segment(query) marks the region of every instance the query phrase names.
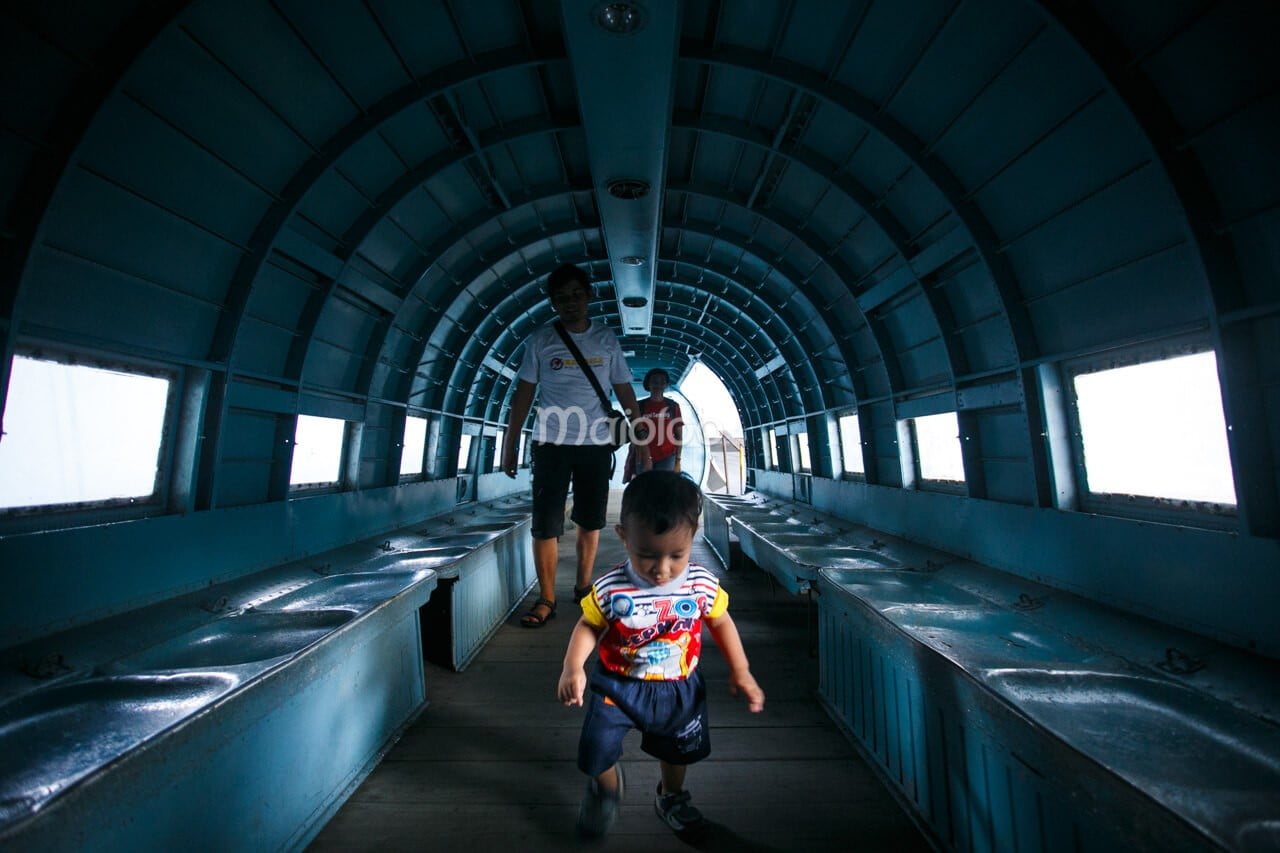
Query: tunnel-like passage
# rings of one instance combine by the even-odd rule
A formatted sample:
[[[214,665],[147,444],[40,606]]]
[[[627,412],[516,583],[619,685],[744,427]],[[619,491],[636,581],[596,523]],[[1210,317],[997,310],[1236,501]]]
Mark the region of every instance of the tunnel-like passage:
[[[618,334],[635,381],[656,366],[678,379],[700,362],[724,382],[742,423],[746,483],[756,494],[843,517],[1263,658],[1280,655],[1275,564],[1280,533],[1280,217],[1278,66],[1271,57],[1280,9],[1268,0],[857,0],[695,0],[614,4],[581,0],[365,0],[9,3],[0,12],[3,52],[0,308],[0,553],[2,649],[9,649],[529,489],[528,461],[510,481],[495,467],[526,339],[553,318],[544,281],[562,263],[581,265],[593,282],[590,316]],[[1221,446],[1183,442],[1157,465],[1179,474],[1210,457],[1224,486],[1210,497],[1166,487],[1109,486],[1090,422],[1088,378],[1185,363],[1198,358],[1204,388],[1184,377],[1161,397],[1173,413],[1150,424],[1127,414],[1131,457],[1207,409]],[[122,396],[66,406],[69,427],[41,421],[55,406],[28,391],[27,368],[38,363],[77,375],[123,375],[161,388],[140,486],[78,497],[88,458],[125,458]],[[322,474],[297,474],[317,446],[309,430],[329,431]],[[1127,412],[1136,390],[1100,408]]]

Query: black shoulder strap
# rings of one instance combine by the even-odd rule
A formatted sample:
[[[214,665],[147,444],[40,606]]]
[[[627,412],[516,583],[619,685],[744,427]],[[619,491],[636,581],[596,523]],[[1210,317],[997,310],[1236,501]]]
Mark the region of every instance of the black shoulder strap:
[[[592,369],[560,321],[556,321],[552,325],[574,357],[599,398],[606,415],[610,412],[612,407]]]

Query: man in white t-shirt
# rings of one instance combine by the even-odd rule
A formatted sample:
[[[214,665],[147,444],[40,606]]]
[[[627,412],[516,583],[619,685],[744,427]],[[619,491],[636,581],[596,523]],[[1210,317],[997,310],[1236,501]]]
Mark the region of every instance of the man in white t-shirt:
[[[574,497],[571,519],[577,527],[576,549],[577,567],[574,597],[577,602],[590,591],[600,529],[605,526],[613,454],[604,407],[580,365],[552,324],[538,329],[529,338],[518,374],[503,446],[502,469],[509,477],[516,477],[518,441],[537,388],[538,400],[531,457],[533,502],[532,534],[535,567],[539,585],[539,598],[520,623],[526,627],[540,627],[556,614],[555,578],[558,559],[558,538],[563,533],[565,504],[571,480]],[[632,377],[616,335],[606,326],[589,320],[587,312],[590,295],[589,278],[581,268],[566,263],[551,273],[545,289],[559,319],[604,390],[610,386],[630,419],[640,411],[631,383]]]

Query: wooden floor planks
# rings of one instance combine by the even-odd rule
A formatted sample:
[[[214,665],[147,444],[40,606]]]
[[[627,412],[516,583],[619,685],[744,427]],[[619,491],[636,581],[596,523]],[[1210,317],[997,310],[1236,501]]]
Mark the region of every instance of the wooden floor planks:
[[[697,841],[677,839],[653,814],[653,795],[658,777],[657,762],[640,751],[636,733],[628,738],[623,759],[628,791],[620,819],[606,840],[591,842],[576,837],[574,823],[585,780],[574,764],[583,711],[558,705],[554,693],[567,638],[579,613],[571,597],[574,536],[562,537],[557,617],[537,631],[520,627],[518,609],[463,674],[427,664],[428,707],[308,847],[310,852],[387,850],[462,851],[542,851],[584,848],[621,851],[892,851],[896,853],[931,850],[930,845],[820,707],[817,697],[817,668],[808,639],[806,601],[772,587],[767,576],[756,570],[727,572],[699,537],[694,557],[721,574],[753,671],[768,696],[764,713],[752,715],[726,689],[724,664],[709,635],[705,639],[703,667],[708,681],[713,755],[690,769],[686,786],[713,826]],[[597,574],[625,557],[611,526],[602,532]],[[610,519],[616,518],[621,492],[612,493]]]

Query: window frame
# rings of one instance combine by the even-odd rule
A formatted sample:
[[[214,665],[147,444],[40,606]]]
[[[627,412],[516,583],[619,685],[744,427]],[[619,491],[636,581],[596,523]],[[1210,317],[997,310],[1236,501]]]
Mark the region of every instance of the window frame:
[[[422,446],[419,458],[419,470],[415,472],[405,472],[401,471],[398,475],[398,482],[404,483],[421,481],[427,479],[426,451],[429,443],[431,424],[430,418],[423,415],[417,415],[410,412],[406,414],[401,439],[401,468],[403,468],[404,451],[408,450],[407,437],[408,423],[410,419],[423,421],[423,437]]]
[[[286,494],[288,498],[342,491],[346,485],[348,455],[351,451],[351,432],[354,422],[346,418],[313,414],[309,412],[299,412],[294,418],[293,445],[290,460],[290,481],[292,477],[292,469],[294,458],[292,454],[296,454],[297,423],[300,418],[305,417],[337,421],[343,423],[342,439],[339,454],[337,479],[328,481],[310,481],[295,484],[289,481]]]
[[[1077,376],[1144,364],[1208,352],[1218,353],[1209,341],[1198,336],[1143,344],[1123,349],[1065,360],[1060,366],[1070,442],[1071,464],[1075,479],[1080,511],[1103,515],[1216,529],[1232,529],[1238,524],[1238,505],[1179,498],[1169,498],[1093,491],[1089,486],[1082,428],[1075,382]],[[1222,390],[1220,382],[1218,390],[1221,399]]]
[[[861,419],[859,412],[855,409],[842,413],[837,413],[835,420],[837,447],[839,452],[840,466],[840,479],[864,482],[866,481],[866,470],[865,443],[862,436]],[[862,471],[849,470],[846,463],[845,442],[845,432],[843,422],[846,418],[851,418],[857,426],[858,432],[856,447],[858,458],[862,464]]]
[[[968,473],[964,466],[964,450],[962,430],[958,411],[951,409],[923,415],[916,415],[906,418],[912,444],[912,460],[916,481],[916,488],[921,491],[928,491],[952,494],[967,495],[969,490]],[[918,419],[933,417],[949,414],[955,416],[958,448],[960,453],[962,480],[953,480],[924,477],[923,463],[917,424]]]
[[[789,449],[794,460],[793,473],[812,475],[813,471],[812,448],[809,442],[809,434],[807,429],[798,429],[789,434]],[[805,457],[808,457],[807,464]]]
[[[167,380],[168,386],[161,423],[155,475],[151,493],[144,497],[112,498],[0,508],[0,531],[19,532],[34,524],[40,529],[52,529],[104,521],[122,521],[170,513],[177,445],[177,428],[186,376],[181,367],[144,359],[105,354],[63,346],[50,347],[19,344],[12,357],[51,362],[69,367],[82,367]]]
[[[457,455],[454,476],[468,476],[475,473],[472,469],[474,456],[482,452],[483,437],[479,435],[463,430],[458,433]],[[478,437],[481,441],[477,442]]]

